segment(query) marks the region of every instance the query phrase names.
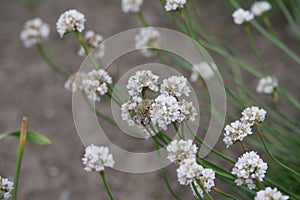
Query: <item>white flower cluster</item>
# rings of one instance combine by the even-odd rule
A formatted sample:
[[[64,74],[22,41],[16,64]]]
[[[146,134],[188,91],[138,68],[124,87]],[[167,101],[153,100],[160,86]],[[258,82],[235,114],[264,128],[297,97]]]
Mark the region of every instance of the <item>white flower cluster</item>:
[[[88,172],[94,171],[101,172],[99,171],[104,171],[105,167],[109,167],[111,168],[114,166],[115,162],[111,153],[110,155],[108,147],[105,147],[101,146],[101,147],[91,144],[90,146],[86,147],[84,156],[82,159],[82,161],[85,166],[84,170]]]
[[[208,192],[210,192],[212,187],[215,186],[214,179],[215,181],[215,173],[212,169],[206,168],[205,170],[204,168],[199,178],[199,182],[203,185],[204,189]],[[194,183],[196,187],[197,191],[198,191],[202,198],[204,198],[204,192],[197,182],[195,180]],[[190,185],[194,196],[197,197],[197,193],[196,192],[192,186],[192,184]]]
[[[65,89],[70,90],[68,91],[75,92],[81,90],[83,90],[83,87],[82,82],[85,78],[86,80],[87,74],[79,71],[75,73],[70,76],[69,77],[65,83],[64,85]]]
[[[84,29],[84,24],[86,20],[83,14],[78,11],[74,9],[73,9],[66,11],[62,14],[60,16],[56,24],[56,27],[57,31],[61,38],[67,33],[70,32],[75,31],[82,32]]]
[[[131,99],[123,104],[121,108],[121,118],[126,121],[130,127],[136,124],[145,126],[151,123],[166,131],[168,125],[172,123],[180,123],[189,120],[194,121],[197,114],[196,110],[192,103],[185,100],[179,100],[178,97],[189,94],[191,90],[190,89],[187,80],[182,76],[173,76],[167,79],[163,80],[163,84],[159,85],[158,81],[159,77],[155,75],[149,70],[144,70],[138,71],[134,75],[129,78],[127,86],[128,92],[131,97]],[[160,93],[155,99],[150,99],[146,96],[149,91],[153,93]]]
[[[105,70],[101,69],[99,70],[93,70],[88,73],[85,79],[82,80],[82,83],[83,89],[89,99],[93,101],[100,101],[100,97],[108,92],[108,84],[110,84],[112,83],[112,79],[111,77]]]
[[[160,40],[161,36],[159,31],[156,29],[152,27],[145,27],[147,28],[142,28],[140,32],[135,37],[135,47],[136,49],[140,49],[143,55],[147,57],[150,57],[154,55],[153,49],[152,51],[151,48],[159,48],[160,46]]]
[[[197,164],[196,160],[191,158],[190,158],[183,160],[180,164],[179,169],[178,167],[177,172],[178,182],[182,185],[186,185],[190,184],[198,179],[199,179],[201,174],[204,169],[201,165]]]
[[[251,7],[251,11],[240,8],[234,11],[232,15],[234,22],[235,23],[239,25],[242,24],[246,23],[254,19],[254,16],[260,16],[264,13],[270,10],[272,7],[270,3],[266,1],[257,1],[253,3]]]
[[[202,62],[193,66],[193,70],[191,74],[190,79],[191,82],[195,82],[199,79],[199,75],[201,75],[204,79],[208,79],[213,77],[215,74],[214,70],[217,69],[216,65],[212,63],[208,64],[210,63],[204,62]]]
[[[251,135],[252,133],[251,127],[250,124],[241,122],[242,121],[236,120],[238,121],[233,122],[229,125],[226,126],[224,130],[225,130],[223,141],[226,145],[226,149],[227,148],[233,144],[238,141],[243,141],[243,140],[247,135]]]
[[[24,47],[29,48],[37,44],[39,44],[44,40],[48,38],[50,33],[50,29],[49,25],[44,22],[43,22],[41,18],[35,18],[25,22],[24,26],[20,34],[20,39],[22,42]]]
[[[278,85],[278,81],[275,77],[269,76],[265,76],[267,77],[264,77],[260,79],[256,89],[257,92],[260,93],[271,94],[275,92],[276,88]]]
[[[179,163],[184,160],[187,159],[195,159],[196,157],[197,149],[198,149],[196,145],[195,144],[194,145],[192,140],[186,140],[188,141],[182,140],[178,140],[180,141],[174,140],[167,146],[167,147],[168,156],[167,157],[172,163],[174,162]]]
[[[243,141],[243,140],[247,135],[251,135],[252,133],[252,126],[259,123],[263,122],[265,119],[266,113],[267,113],[264,109],[260,109],[260,108],[256,106],[251,106],[253,107],[249,107],[242,111],[242,115],[241,119],[231,123],[230,125],[226,125],[224,129],[225,131],[223,141],[226,145],[226,149],[227,148],[233,144],[238,141]]]
[[[184,6],[187,2],[187,0],[166,0],[165,9],[167,11],[172,11],[183,8]]]
[[[102,44],[103,38],[100,34],[96,34],[94,31],[90,30],[89,30],[85,33],[84,38],[85,42],[89,50],[93,50],[93,55],[97,58],[101,58],[104,56],[105,50],[105,46]],[[80,48],[77,53],[78,55],[82,57],[86,56],[84,49],[81,45]]]
[[[284,195],[283,196],[281,192],[277,190],[277,188],[272,189],[271,187],[267,187],[267,188],[264,189],[266,190],[261,190],[257,192],[255,197],[254,200],[288,200],[289,198],[289,196]]]
[[[11,197],[11,193],[14,188],[14,186],[13,188],[14,183],[10,181],[6,178],[4,178],[0,176],[0,199],[3,200],[7,200]]]
[[[143,0],[122,0],[121,4],[122,10],[124,13],[133,12],[139,12],[140,10],[140,8],[143,2]]]
[[[263,162],[263,161],[256,152],[252,151],[251,152],[247,152],[242,155],[235,164],[233,169],[232,170],[232,174],[237,176],[237,178],[234,182],[239,186],[245,184],[250,189],[255,189],[255,182],[258,181],[263,181],[267,168],[268,168],[267,163]]]

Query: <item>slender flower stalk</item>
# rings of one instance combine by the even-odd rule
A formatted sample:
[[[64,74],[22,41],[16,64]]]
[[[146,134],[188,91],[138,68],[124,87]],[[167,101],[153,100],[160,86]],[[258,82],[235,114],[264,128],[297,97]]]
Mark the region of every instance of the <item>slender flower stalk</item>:
[[[101,171],[100,174],[101,177],[107,193],[110,199],[110,200],[114,200],[114,198],[110,188],[106,179],[104,171]]]
[[[202,190],[204,194],[204,196],[206,196],[209,200],[213,200],[213,199],[209,193],[208,193],[203,185],[204,184],[200,182],[202,181],[197,181],[197,183],[200,187]]]
[[[139,18],[141,22],[144,27],[149,27],[149,24],[144,15],[141,9],[138,13],[137,13]]]
[[[237,200],[235,197],[219,189],[215,187],[210,188],[213,189],[211,190],[221,195],[222,196],[223,196],[229,199],[236,200]]]
[[[22,161],[24,150],[25,145],[26,141],[27,131],[27,118],[23,116],[21,126],[21,131],[19,143],[19,146],[17,160],[15,172],[14,183],[14,189],[12,193],[12,200],[17,200],[17,196],[18,186],[20,172]]]

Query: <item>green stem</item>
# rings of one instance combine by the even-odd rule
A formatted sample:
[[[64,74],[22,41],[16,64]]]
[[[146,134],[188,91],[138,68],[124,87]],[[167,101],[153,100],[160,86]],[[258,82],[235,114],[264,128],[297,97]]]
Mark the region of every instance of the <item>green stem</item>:
[[[213,200],[213,198],[211,196],[206,190],[200,180],[197,180],[197,183],[201,188],[204,194],[209,200]]]
[[[44,50],[41,44],[37,44],[37,48],[42,58],[48,65],[52,70],[61,76],[65,78],[68,78],[70,74],[67,72],[66,72],[59,67],[53,63],[53,62],[48,56]]]
[[[138,16],[140,20],[144,27],[149,27],[149,23],[148,22],[144,16],[141,10],[138,12]]]
[[[114,198],[111,191],[109,186],[105,177],[104,171],[101,171],[100,174],[101,177],[107,193],[110,199],[110,200],[114,200]]]
[[[203,200],[204,200],[198,190],[194,182],[192,182],[192,185],[193,189],[196,194],[198,198],[198,199]]]
[[[226,193],[219,189],[215,187],[212,187],[212,190],[217,193],[229,199],[235,200],[237,199],[233,196],[227,193]]]
[[[19,143],[19,146],[17,160],[15,172],[14,183],[14,189],[12,193],[12,200],[17,200],[17,196],[18,186],[20,172],[22,161],[24,150],[25,145],[26,141],[27,129],[27,118],[25,117],[22,118],[21,131]]]

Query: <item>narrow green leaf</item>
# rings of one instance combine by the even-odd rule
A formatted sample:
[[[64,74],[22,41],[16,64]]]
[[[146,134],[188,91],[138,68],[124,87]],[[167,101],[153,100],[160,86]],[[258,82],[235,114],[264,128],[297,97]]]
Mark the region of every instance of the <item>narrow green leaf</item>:
[[[39,133],[32,131],[27,131],[27,135],[26,139],[29,143],[30,142],[40,145],[47,145],[51,144],[51,142],[48,138],[44,136]],[[0,134],[0,140],[8,136],[12,136],[19,137],[20,135],[20,130],[15,130],[17,131],[14,131],[7,133]]]

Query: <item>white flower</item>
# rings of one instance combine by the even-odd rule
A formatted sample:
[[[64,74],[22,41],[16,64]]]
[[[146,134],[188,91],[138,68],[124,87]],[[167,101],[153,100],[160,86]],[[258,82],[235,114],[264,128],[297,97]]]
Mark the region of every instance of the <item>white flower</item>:
[[[14,186],[13,188],[14,183],[10,181],[6,178],[4,178],[0,176],[0,199],[3,200],[7,200],[11,197],[11,193],[14,188]]]
[[[100,101],[100,96],[106,94],[108,91],[108,84],[110,84],[112,83],[112,79],[106,71],[102,69],[98,70],[93,70],[88,73],[85,79],[82,80],[82,84],[84,91],[89,99],[93,101]]]
[[[166,0],[165,9],[166,11],[170,11],[179,9],[183,8],[187,1],[188,0]]]
[[[25,22],[24,26],[20,34],[20,39],[22,42],[24,47],[29,48],[37,44],[39,44],[44,40],[48,38],[50,33],[50,29],[49,25],[44,22],[43,22],[41,18],[35,18]]]
[[[167,146],[167,148],[166,149],[168,153],[167,159],[168,158],[173,164],[173,162],[177,162],[179,163],[184,160],[189,158],[190,159],[195,159],[196,157],[197,149],[198,149],[196,145],[195,144],[194,145],[192,140],[186,140],[188,141],[182,140],[178,140],[180,141],[174,140]]]
[[[147,28],[142,28],[140,32],[135,37],[135,47],[136,49],[140,49],[143,55],[147,57],[150,57],[154,55],[154,51],[148,48],[159,48],[160,46],[160,40],[161,36],[159,32],[159,31],[152,27],[145,27]]]
[[[275,77],[269,76],[265,76],[267,77],[264,77],[260,79],[257,87],[256,90],[259,93],[272,94],[275,90],[278,85],[278,81]]]
[[[266,114],[267,112],[263,109],[261,109],[255,106],[254,106],[246,108],[242,113],[242,116],[241,121],[245,123],[249,123],[251,126],[255,124],[263,122],[265,119]]]
[[[251,125],[248,123],[244,123],[238,120],[234,122],[233,122],[229,125],[226,126],[224,130],[225,130],[223,141],[226,145],[226,149],[227,148],[237,141],[243,141],[243,140],[247,135],[251,135],[252,134]]]
[[[200,178],[201,174],[202,173],[204,169],[201,165],[197,164],[196,160],[188,158],[182,161],[178,169],[177,170],[177,174],[178,182],[182,185],[187,185],[196,180]]]
[[[184,99],[183,100],[178,102],[180,107],[179,112],[180,110],[180,114],[177,120],[178,123],[180,123],[184,121],[190,120],[193,121],[195,120],[195,116],[197,115],[196,108],[193,106],[193,102],[189,102]]]
[[[204,189],[208,192],[210,192],[212,187],[216,184],[214,183],[215,177],[215,173],[212,169],[206,168],[204,168],[198,180],[199,183],[200,181],[202,185],[203,184]],[[203,194],[204,192],[201,187],[200,187],[196,181],[194,181],[194,183],[196,187],[197,190],[203,199],[204,195]],[[197,197],[197,196],[196,192],[192,186],[192,184],[190,184],[194,196]]]
[[[139,97],[135,99],[133,99],[125,103],[121,106],[121,116],[123,120],[127,121],[128,125],[130,126],[134,126],[134,124],[140,125],[141,126],[145,126],[149,125],[150,121],[150,109],[153,102],[153,100],[147,99],[143,99]]]
[[[288,200],[289,198],[289,196],[283,195],[282,195],[280,191],[277,190],[277,188],[272,189],[271,187],[267,187],[267,188],[264,189],[266,190],[261,190],[257,192],[255,197],[254,200]]]
[[[97,58],[101,58],[104,56],[105,50],[105,46],[102,44],[103,38],[100,34],[96,34],[94,31],[90,30],[89,30],[85,33],[84,38],[85,42],[90,51],[93,50],[93,55]],[[77,53],[78,55],[82,57],[86,56],[85,52],[82,46],[80,46],[80,48]]]
[[[82,161],[85,166],[84,170],[88,172],[95,171],[103,171],[105,167],[113,167],[115,162],[111,153],[110,155],[108,147],[105,147],[101,146],[101,147],[91,144],[90,146],[86,147],[84,156],[82,159]]]
[[[186,78],[182,76],[172,76],[167,79],[164,79],[162,84],[161,85],[160,92],[163,93],[169,93],[167,94],[177,97],[181,97],[179,96],[183,95],[189,96],[189,94],[191,91],[190,87],[188,86],[188,82]]]
[[[69,77],[67,81],[66,81],[64,85],[65,89],[66,89],[72,92],[77,92],[75,91],[81,90],[83,89],[82,80],[86,78],[87,74],[82,72],[79,72],[79,71],[75,73],[70,76]]]
[[[83,14],[74,9],[72,9],[67,11],[66,11],[62,14],[60,16],[56,24],[56,27],[57,31],[61,38],[67,33],[70,32],[75,31],[82,32],[84,29],[84,24],[86,20]]]
[[[211,78],[215,75],[214,70],[217,69],[216,65],[212,63],[210,64],[206,62],[201,62],[201,63],[194,65],[194,67],[190,77],[190,81],[192,82],[196,82],[198,79],[199,77],[199,73],[204,79],[208,79]]]
[[[150,111],[150,115],[152,123],[157,125],[164,130],[166,130],[168,125],[175,121],[179,118],[180,114],[179,109],[180,111],[180,107],[175,97],[167,95],[168,94],[160,94],[155,100],[151,107]]]
[[[126,86],[128,90],[129,95],[133,97],[133,96],[137,96],[141,95],[142,90],[145,89],[143,90],[149,89],[155,92],[157,92],[159,88],[158,87],[158,83],[159,76],[154,75],[150,70],[143,70],[141,71],[137,71],[134,75],[129,78],[127,86]]]
[[[122,10],[124,13],[133,12],[139,12],[140,10],[140,8],[143,2],[143,0],[122,0]]]
[[[271,10],[272,7],[270,3],[266,1],[257,1],[253,3],[251,7],[251,12],[256,16],[260,16],[264,13],[270,10]]]
[[[254,18],[254,16],[250,11],[242,9],[243,8],[241,8],[237,9],[237,10],[233,12],[232,16],[234,21],[234,23],[239,25],[250,21]]]
[[[248,185],[246,186],[250,189],[255,189],[255,181],[263,181],[267,168],[268,168],[267,163],[263,162],[263,161],[256,152],[252,151],[251,152],[247,152],[242,155],[242,156],[238,158],[238,160],[234,166],[231,173],[237,176],[237,178],[234,182],[239,186],[243,184]]]

